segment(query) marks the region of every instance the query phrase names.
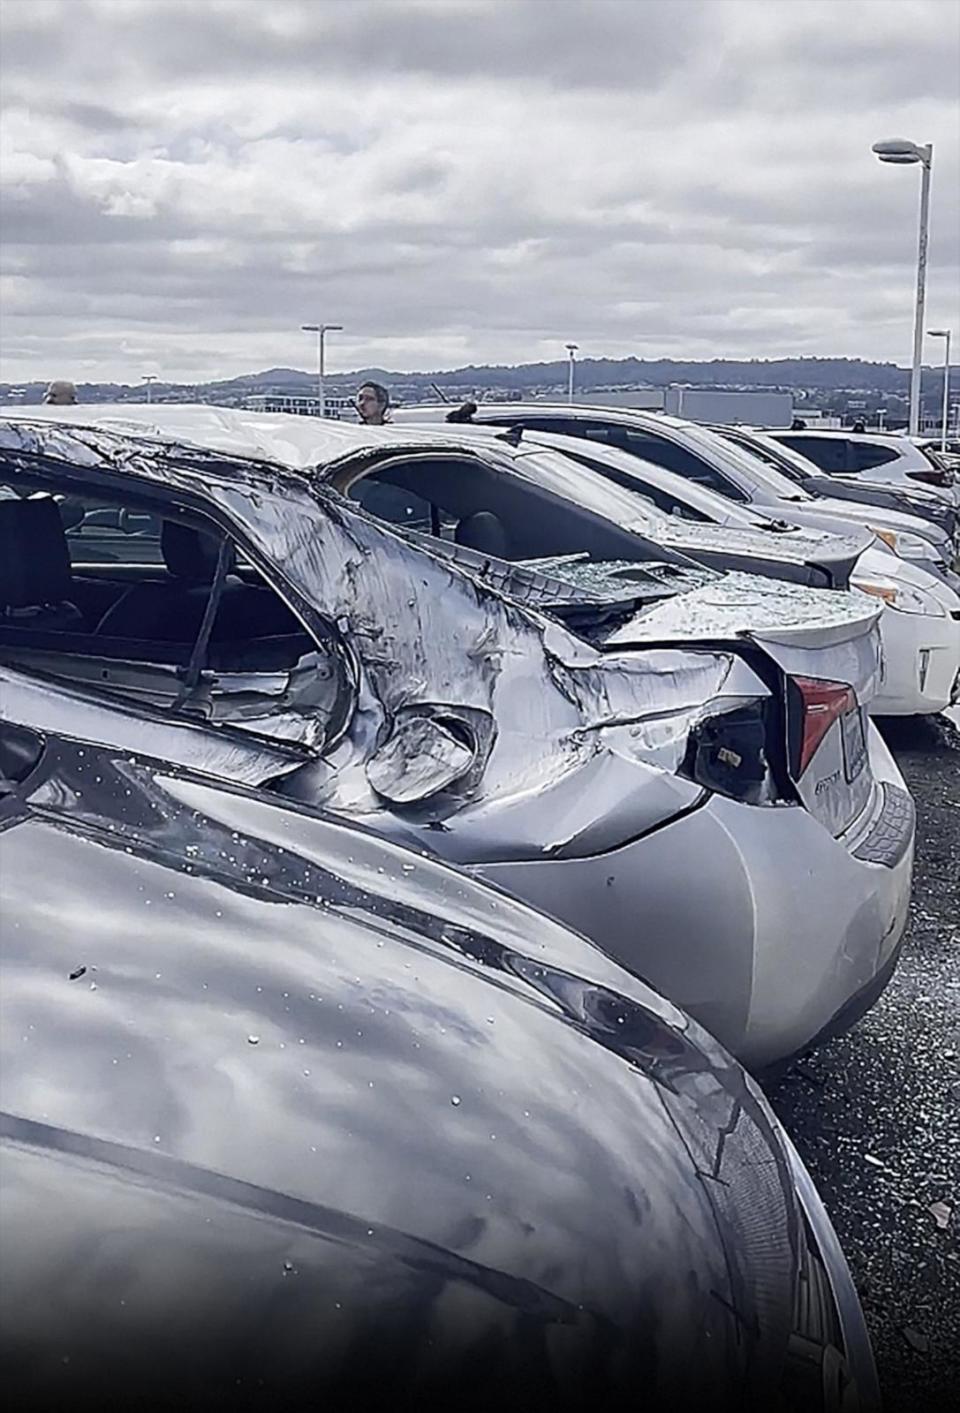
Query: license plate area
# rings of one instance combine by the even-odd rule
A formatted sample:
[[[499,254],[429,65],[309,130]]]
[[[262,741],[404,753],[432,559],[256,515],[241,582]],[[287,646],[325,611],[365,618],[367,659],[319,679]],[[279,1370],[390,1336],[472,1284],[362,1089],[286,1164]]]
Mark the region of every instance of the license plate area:
[[[867,758],[866,732],[863,717],[863,709],[858,707],[844,715],[841,721],[845,779],[849,783],[854,781],[863,771]]]

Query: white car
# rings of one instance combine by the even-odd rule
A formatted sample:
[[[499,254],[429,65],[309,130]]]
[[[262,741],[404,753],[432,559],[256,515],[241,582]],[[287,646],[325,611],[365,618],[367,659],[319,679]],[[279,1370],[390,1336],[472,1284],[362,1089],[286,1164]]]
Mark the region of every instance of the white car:
[[[954,472],[940,460],[936,452],[905,435],[879,432],[856,433],[845,430],[816,430],[805,428],[796,430],[770,429],[769,435],[800,452],[831,476],[854,477],[858,480],[884,485],[926,486],[933,489],[954,506],[960,504],[960,493]]]

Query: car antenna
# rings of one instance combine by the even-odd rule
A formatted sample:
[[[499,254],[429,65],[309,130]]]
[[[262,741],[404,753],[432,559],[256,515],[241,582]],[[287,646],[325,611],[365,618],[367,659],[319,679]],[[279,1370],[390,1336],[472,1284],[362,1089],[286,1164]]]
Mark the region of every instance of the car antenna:
[[[495,434],[496,439],[502,440],[515,447],[519,446],[521,442],[524,429],[521,424],[515,424],[508,429]]]

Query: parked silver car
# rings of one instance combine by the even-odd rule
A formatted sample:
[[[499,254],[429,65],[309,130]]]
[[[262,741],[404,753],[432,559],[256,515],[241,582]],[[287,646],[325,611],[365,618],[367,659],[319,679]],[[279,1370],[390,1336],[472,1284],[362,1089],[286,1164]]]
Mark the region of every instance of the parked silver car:
[[[644,532],[656,543],[675,545],[703,562],[749,567],[786,578],[791,557],[830,572],[829,544],[838,544],[836,531],[856,529],[848,517],[850,503],[808,499],[797,502],[775,498],[791,487],[777,471],[708,428],[656,414],[588,406],[485,404],[478,410],[471,429],[479,436],[497,426],[526,445],[549,445],[623,487],[655,499],[661,508],[690,513],[698,523],[692,526],[649,528]],[[884,677],[871,709],[877,714],[908,715],[942,711],[960,698],[960,583],[929,540],[902,527],[867,529],[861,524],[858,552],[848,560],[848,581],[860,591],[880,598],[885,605],[881,626]],[[610,494],[604,513],[629,524],[637,514]],[[569,492],[597,504],[590,477],[585,476]],[[437,415],[434,408],[409,408],[408,417]],[[816,555],[808,538],[819,531],[822,540]],[[527,475],[538,475],[537,462],[527,460]],[[828,513],[816,513],[807,507],[827,507]],[[931,526],[931,532],[945,540],[943,532]]]
[[[754,1083],[701,1028],[578,936],[462,873],[267,793],[219,783],[125,748],[0,722],[0,1249],[3,1253],[0,1373],[16,1413],[108,1409],[305,1413],[305,1409],[560,1413],[630,1405],[641,1386],[646,1413],[702,1410],[875,1413],[879,1395],[863,1314],[834,1232],[801,1161]]]
[[[58,409],[0,417],[0,480],[18,495],[0,503],[0,657],[21,675],[3,691],[7,719],[101,739],[328,808],[478,872],[575,926],[691,1012],[751,1065],[770,1064],[847,1025],[871,1003],[892,973],[907,916],[914,838],[913,805],[892,759],[864,714],[877,678],[876,610],[867,599],[696,567],[679,554],[652,555],[633,532],[510,475],[510,445],[440,444],[400,429],[365,429],[204,408]],[[381,523],[334,488],[424,500],[441,533],[425,536]],[[509,522],[515,560],[552,559],[550,573],[471,548],[489,511]],[[69,719],[42,686],[49,678],[69,686]],[[132,708],[105,715],[102,700]]]

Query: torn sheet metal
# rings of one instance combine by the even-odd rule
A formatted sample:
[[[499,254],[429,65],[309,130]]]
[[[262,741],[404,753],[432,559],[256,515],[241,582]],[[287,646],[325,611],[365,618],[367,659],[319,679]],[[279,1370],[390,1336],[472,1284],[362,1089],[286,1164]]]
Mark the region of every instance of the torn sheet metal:
[[[822,621],[825,596],[778,583],[767,595],[747,576],[710,576],[699,588],[639,608],[601,649],[541,613],[520,608],[496,589],[369,517],[335,492],[283,467],[95,427],[67,427],[52,421],[0,418],[0,455],[5,469],[39,486],[120,474],[134,492],[150,492],[215,519],[230,532],[307,625],[328,638],[331,623],[356,664],[355,709],[335,754],[294,771],[257,746],[246,759],[244,779],[291,774],[287,789],[300,798],[374,820],[385,808],[367,770],[405,712],[440,708],[476,714],[495,724],[481,773],[469,772],[430,799],[430,815],[452,832],[496,835],[498,851],[540,850],[560,839],[583,837],[635,808],[638,828],[650,825],[647,800],[666,789],[673,811],[697,799],[698,787],[675,776],[692,725],[769,692],[733,649],[702,647],[702,641],[746,631],[762,606],[770,622]],[[660,771],[670,780],[652,793],[638,788]],[[628,651],[634,644],[673,638],[676,644]],[[852,601],[836,596],[838,624]],[[617,761],[616,782],[602,763]],[[170,757],[170,745],[158,743],[158,754]],[[534,793],[543,809],[527,808]]]

